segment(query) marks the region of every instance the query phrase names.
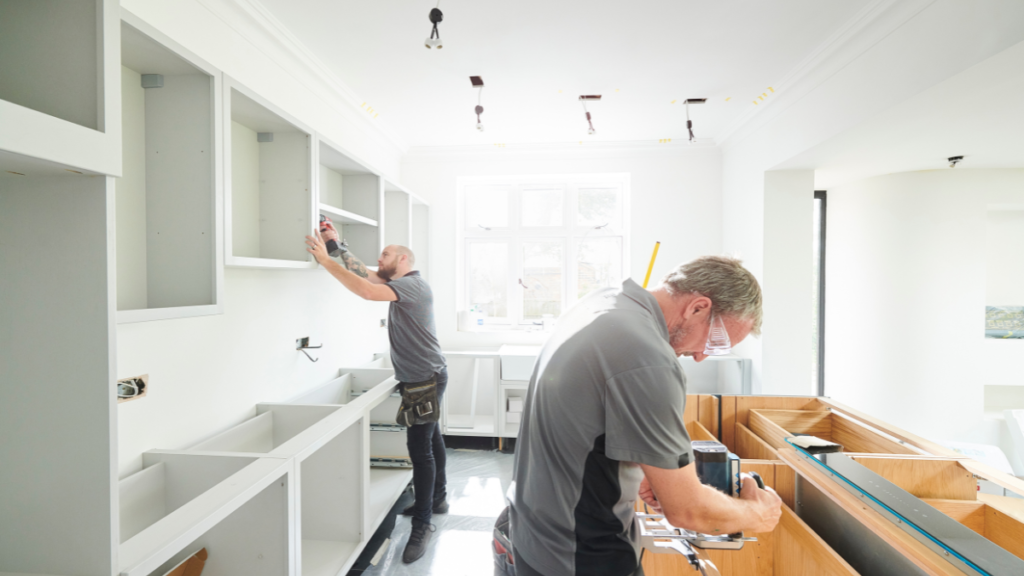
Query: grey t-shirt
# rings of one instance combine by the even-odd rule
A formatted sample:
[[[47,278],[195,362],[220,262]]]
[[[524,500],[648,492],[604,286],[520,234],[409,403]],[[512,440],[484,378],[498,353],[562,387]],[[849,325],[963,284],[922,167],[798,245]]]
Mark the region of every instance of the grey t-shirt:
[[[421,382],[427,380],[446,367],[446,363],[436,335],[432,289],[417,271],[412,271],[402,277],[390,280],[387,285],[393,290],[399,300],[390,302],[389,311],[389,337],[391,348],[391,358],[395,368],[395,378],[401,382]]]
[[[636,570],[639,558],[639,544],[633,509],[643,474],[637,463],[668,469],[684,467],[692,461],[692,450],[683,419],[686,396],[685,376],[671,347],[664,317],[655,297],[628,278],[619,289],[605,289],[590,295],[560,318],[554,333],[541,351],[530,382],[516,449],[514,473],[515,491],[510,513],[515,553],[531,568],[549,576],[578,574],[624,576]]]

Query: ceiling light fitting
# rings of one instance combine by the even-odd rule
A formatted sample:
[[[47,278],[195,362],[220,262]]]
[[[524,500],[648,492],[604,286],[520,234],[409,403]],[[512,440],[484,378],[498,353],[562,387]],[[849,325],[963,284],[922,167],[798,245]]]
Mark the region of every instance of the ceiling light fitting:
[[[425,45],[427,49],[435,48],[439,49],[443,48],[439,33],[437,26],[443,19],[443,13],[436,7],[430,11],[429,18],[433,25],[430,36],[425,40]]]
[[[964,157],[962,156],[954,156],[948,158],[949,166],[951,168],[955,168],[958,163],[962,161]]]
[[[705,98],[693,98],[685,100],[687,127],[689,135],[689,141],[692,145],[696,140],[692,127],[692,122],[689,116],[689,105],[694,104],[705,104],[707,99]]]
[[[484,110],[481,104],[482,98],[482,92],[484,84],[481,76],[471,76],[470,79],[473,87],[478,88],[478,103],[474,109],[477,117],[477,122],[476,127],[478,131],[483,132],[484,128],[480,117]]]
[[[579,99],[583,107],[589,127],[588,130],[588,135],[593,135],[596,131],[593,125],[592,120],[591,113],[587,110],[586,105],[587,101],[596,102],[601,100],[601,95],[581,95]]]

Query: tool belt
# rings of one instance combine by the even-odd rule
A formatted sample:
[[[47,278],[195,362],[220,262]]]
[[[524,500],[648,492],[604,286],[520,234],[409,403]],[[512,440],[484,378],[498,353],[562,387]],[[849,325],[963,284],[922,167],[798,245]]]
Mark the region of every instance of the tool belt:
[[[415,383],[401,383],[401,402],[396,419],[397,423],[407,427],[415,425],[437,422],[440,417],[440,412],[436,376],[432,376],[429,380]]]

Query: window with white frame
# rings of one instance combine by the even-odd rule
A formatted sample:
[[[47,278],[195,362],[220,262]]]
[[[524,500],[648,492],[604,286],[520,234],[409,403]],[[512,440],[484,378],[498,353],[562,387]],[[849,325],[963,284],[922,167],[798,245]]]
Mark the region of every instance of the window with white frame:
[[[459,178],[458,235],[459,310],[477,310],[489,325],[515,327],[541,322],[548,315],[555,319],[584,296],[599,288],[618,286],[628,273],[628,214],[629,174],[593,174],[560,176]]]

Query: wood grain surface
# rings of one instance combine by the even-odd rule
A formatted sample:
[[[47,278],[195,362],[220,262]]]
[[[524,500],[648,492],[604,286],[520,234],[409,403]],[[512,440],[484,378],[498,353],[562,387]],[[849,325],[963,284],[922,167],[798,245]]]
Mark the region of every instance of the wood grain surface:
[[[941,458],[882,458],[858,455],[851,458],[910,493],[919,498],[962,500],[973,501],[977,499],[977,482],[972,474],[960,465],[960,461]]]

